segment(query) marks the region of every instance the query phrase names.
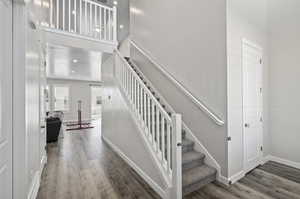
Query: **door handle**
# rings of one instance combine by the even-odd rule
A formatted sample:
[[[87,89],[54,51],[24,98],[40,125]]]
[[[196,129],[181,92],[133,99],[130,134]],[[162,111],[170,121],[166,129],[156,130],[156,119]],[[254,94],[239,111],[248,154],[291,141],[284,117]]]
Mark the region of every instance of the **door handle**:
[[[249,123],[245,123],[245,127],[248,128],[250,127],[250,124]]]
[[[45,129],[45,125],[43,125],[39,127],[42,129]]]

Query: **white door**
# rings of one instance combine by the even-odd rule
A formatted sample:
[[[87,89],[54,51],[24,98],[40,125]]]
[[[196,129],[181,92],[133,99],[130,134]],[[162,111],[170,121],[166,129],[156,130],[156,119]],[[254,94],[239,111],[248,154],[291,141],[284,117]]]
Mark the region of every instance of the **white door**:
[[[262,49],[259,47],[245,40],[243,42],[243,51],[242,55],[243,67],[243,105],[244,139],[244,171],[247,172],[253,169],[259,165],[261,161],[262,155],[262,102]]]
[[[12,199],[12,5],[10,0],[0,0],[0,28],[1,26],[0,35],[0,199]]]

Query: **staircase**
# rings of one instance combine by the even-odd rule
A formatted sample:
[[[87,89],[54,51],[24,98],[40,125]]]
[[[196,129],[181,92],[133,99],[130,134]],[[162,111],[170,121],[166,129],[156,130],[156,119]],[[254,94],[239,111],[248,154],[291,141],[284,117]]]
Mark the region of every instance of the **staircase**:
[[[195,143],[191,140],[186,137],[186,132],[183,128],[182,133],[182,193],[184,196],[195,191],[209,183],[210,183],[216,180],[217,170],[209,166],[204,163],[205,157],[203,153],[195,151],[194,148]],[[156,99],[161,105],[167,113],[171,116],[172,114],[170,110],[167,110],[166,105],[162,101],[158,93],[154,89],[138,68],[132,62],[129,57],[125,57],[125,59],[128,64],[138,76]]]
[[[163,114],[156,114],[157,107],[162,107],[162,112],[166,112],[166,116],[172,117],[175,113],[162,101],[164,101],[160,96],[160,95],[152,85],[145,77],[135,64],[131,61],[129,57],[123,57],[117,50],[116,57],[116,73],[117,79],[119,78],[121,88],[123,87],[125,92],[133,105],[137,110],[134,111],[139,113],[137,114],[142,114],[141,119],[145,124],[146,128],[146,131],[149,131],[148,136],[153,136],[154,138],[150,139],[150,143],[157,142],[158,144],[158,148],[161,150],[162,156],[157,156],[160,158],[164,159],[169,160],[170,151],[174,151],[174,148],[178,149],[178,146],[182,146],[180,152],[181,156],[177,161],[180,161],[180,166],[176,166],[179,175],[180,183],[177,184],[181,187],[174,187],[179,190],[180,195],[175,198],[181,198],[186,195],[195,191],[209,183],[210,183],[216,180],[217,170],[205,164],[205,156],[203,153],[195,151],[194,148],[195,142],[188,138],[186,131],[183,128],[181,122],[180,133],[181,131],[180,139],[181,143],[177,143],[172,141],[175,132],[169,130],[169,123],[168,125],[164,118],[162,121]],[[172,184],[172,174],[176,161],[174,161],[176,155],[171,157],[170,169],[166,171],[171,173],[170,183]],[[140,105],[142,105],[142,110],[146,108],[145,114],[141,109]],[[156,134],[159,132],[169,132],[165,134],[163,133]],[[152,127],[158,127],[157,131],[156,129]],[[140,82],[143,85],[139,85]],[[174,197],[169,197],[173,199]]]
[[[182,153],[182,183],[183,195],[186,195],[193,192],[197,190],[203,186],[216,180],[216,173],[217,173],[216,169],[209,166],[204,163],[205,156],[203,153],[197,152],[194,149],[194,142],[186,138],[184,131],[182,134],[182,146],[183,144]]]

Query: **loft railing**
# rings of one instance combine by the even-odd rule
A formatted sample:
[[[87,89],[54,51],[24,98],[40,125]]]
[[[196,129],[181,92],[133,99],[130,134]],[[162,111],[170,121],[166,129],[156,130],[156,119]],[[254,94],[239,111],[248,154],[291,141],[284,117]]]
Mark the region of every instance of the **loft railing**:
[[[66,33],[75,34],[99,40],[111,42],[117,42],[117,11],[116,6],[112,8],[90,0],[42,0],[41,4],[43,9],[47,13],[41,25],[45,28],[55,31],[62,31]]]
[[[116,50],[115,57],[115,78],[117,79],[121,89],[130,105],[131,110],[134,114],[143,129],[143,133],[142,135],[148,146],[154,155],[157,163],[169,186],[167,198],[178,199],[182,197],[182,162],[181,158],[182,154],[181,144],[182,134],[182,123],[180,114],[174,114],[170,116],[160,104],[153,94],[134,70],[123,57],[118,50]]]

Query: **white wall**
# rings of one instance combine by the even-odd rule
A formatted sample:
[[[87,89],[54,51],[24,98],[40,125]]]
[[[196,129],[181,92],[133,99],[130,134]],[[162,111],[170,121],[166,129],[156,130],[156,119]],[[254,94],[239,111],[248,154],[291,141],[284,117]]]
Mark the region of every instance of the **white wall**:
[[[77,121],[78,117],[77,115],[78,105],[78,101],[81,100],[82,102],[82,118],[83,120],[87,120],[91,119],[91,91],[90,82],[77,81],[59,80],[54,80],[48,79],[47,82],[50,87],[54,85],[65,85],[69,86],[69,96],[70,94],[69,103],[69,111],[64,112],[64,120],[67,121]],[[50,110],[54,110],[53,92],[50,92]]]
[[[243,156],[244,152],[243,143],[243,95],[242,91],[243,87],[242,70],[242,40],[246,39],[254,43],[263,48],[263,102],[264,100],[263,115],[264,125],[263,129],[264,137],[263,135],[264,143],[264,155],[269,154],[270,149],[269,146],[268,123],[268,46],[267,23],[267,0],[250,0],[246,1],[234,0],[227,0],[227,42],[228,64],[227,72],[228,90],[228,135],[233,139],[229,142],[228,149],[228,172],[230,177],[238,173],[243,170]]]
[[[117,1],[115,0],[108,0],[106,4],[112,7],[115,6],[117,7],[117,21],[118,33],[117,31],[118,42],[121,42],[128,37],[129,33],[129,1],[131,0],[117,0],[118,5],[114,5],[114,1]],[[123,25],[123,27],[121,30],[120,25]]]
[[[188,2],[179,0],[167,0],[163,1],[157,0],[130,0],[131,22],[130,38],[144,49],[175,78],[180,82],[196,97],[207,105],[211,110],[219,115],[222,119],[226,121],[227,114],[226,71],[226,0],[220,0],[204,1],[192,0]],[[137,49],[132,48],[131,55],[132,59],[139,65],[147,77],[166,99],[175,110],[183,115],[183,119],[187,125],[189,127],[222,167],[222,174],[227,176],[227,146],[226,142],[227,130],[226,126],[220,127],[214,123],[189,99],[168,80],[165,76],[160,73],[146,57],[139,53]]]
[[[300,0],[269,0],[269,30],[270,62],[270,116],[271,149],[271,154],[280,158],[286,159],[290,161],[297,162],[300,166],[300,143],[299,145],[300,136],[299,132],[300,130],[299,115],[300,105],[299,82],[300,66],[300,62],[299,58],[300,54],[300,41],[299,37],[300,33],[300,11],[299,13],[300,4]]]
[[[13,118],[13,140],[14,146],[13,151],[14,166],[13,170],[14,190],[14,198],[18,199],[33,198],[38,188],[39,178],[41,173],[40,138],[40,120],[39,100],[40,64],[41,60],[40,53],[40,35],[38,29],[35,28],[38,21],[38,9],[35,4],[29,1],[25,4],[20,1],[14,1],[13,5],[14,9],[13,20],[14,18],[14,37],[13,74],[13,105],[14,109]]]

